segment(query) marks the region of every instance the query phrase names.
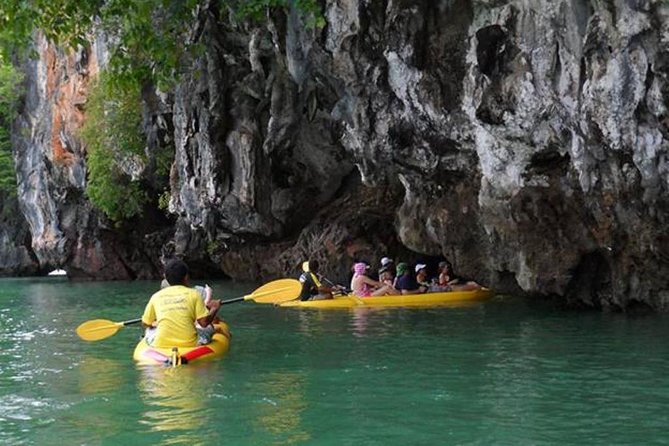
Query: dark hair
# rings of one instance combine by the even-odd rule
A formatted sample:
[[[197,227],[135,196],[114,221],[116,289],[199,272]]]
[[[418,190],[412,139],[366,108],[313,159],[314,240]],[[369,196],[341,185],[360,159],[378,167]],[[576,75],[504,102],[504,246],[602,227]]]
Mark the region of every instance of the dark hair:
[[[309,263],[309,270],[312,271],[318,271],[319,267],[320,266],[318,261],[316,260],[310,260]]]
[[[168,283],[172,286],[185,284],[186,277],[189,273],[188,267],[182,260],[178,259],[172,259],[165,264],[165,269],[164,276]]]

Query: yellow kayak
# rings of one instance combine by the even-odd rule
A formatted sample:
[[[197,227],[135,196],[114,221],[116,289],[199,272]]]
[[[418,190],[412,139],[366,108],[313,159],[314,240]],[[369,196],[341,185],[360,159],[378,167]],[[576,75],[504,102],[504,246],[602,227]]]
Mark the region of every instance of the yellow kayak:
[[[381,307],[424,307],[457,304],[461,304],[485,300],[489,298],[493,295],[492,291],[486,288],[482,288],[478,290],[435,292],[420,294],[390,295],[370,297],[360,297],[353,295],[340,296],[332,299],[303,301],[294,300],[277,304],[282,307],[329,308],[358,308]]]
[[[132,358],[140,364],[151,365],[177,365],[197,362],[198,363],[223,357],[229,348],[230,340],[229,327],[223,322],[215,324],[217,327],[221,328],[224,334],[219,333],[215,333],[212,338],[212,343],[190,347],[157,348],[149,346],[144,339],[140,340],[135,349]]]

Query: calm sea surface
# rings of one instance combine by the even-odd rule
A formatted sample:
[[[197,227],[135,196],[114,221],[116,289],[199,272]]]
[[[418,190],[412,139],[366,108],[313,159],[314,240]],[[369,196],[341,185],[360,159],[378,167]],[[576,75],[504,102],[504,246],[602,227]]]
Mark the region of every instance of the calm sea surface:
[[[71,283],[62,278],[0,279],[0,445],[292,445],[543,445],[566,444],[603,445],[669,444],[669,316],[636,316],[561,311],[549,306],[506,297],[464,308],[320,311],[282,309],[246,302],[224,306],[222,312],[233,332],[232,348],[223,360],[175,369],[136,366],[130,357],[141,331],[135,326],[125,327],[110,339],[89,343],[80,340],[73,331],[83,320],[101,318],[119,321],[137,318],[158,282]],[[216,297],[231,298],[252,292],[258,284],[212,283]]]

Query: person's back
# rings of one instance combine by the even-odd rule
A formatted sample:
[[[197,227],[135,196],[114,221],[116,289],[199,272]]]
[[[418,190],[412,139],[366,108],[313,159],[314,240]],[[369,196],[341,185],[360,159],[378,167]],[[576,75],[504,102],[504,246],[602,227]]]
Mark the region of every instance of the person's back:
[[[208,312],[197,290],[181,285],[166,287],[154,294],[147,305],[142,319],[146,322],[153,320],[157,320],[157,332],[151,344],[156,347],[189,347],[197,344],[197,332],[194,322],[198,319],[208,316]]]
[[[398,277],[395,287],[404,294],[411,293],[418,290],[418,285],[414,277],[409,273],[404,273]]]
[[[197,290],[188,287],[188,267],[180,260],[176,259],[169,262],[165,268],[165,278],[170,286],[162,289],[152,296],[146,306],[142,318],[142,324],[148,329],[156,322],[155,335],[147,336],[146,340],[149,345],[162,348],[179,347],[189,347],[197,345],[197,331],[195,325],[196,320],[201,327],[208,327],[213,322],[221,302],[213,299],[210,303],[210,310],[207,309]]]

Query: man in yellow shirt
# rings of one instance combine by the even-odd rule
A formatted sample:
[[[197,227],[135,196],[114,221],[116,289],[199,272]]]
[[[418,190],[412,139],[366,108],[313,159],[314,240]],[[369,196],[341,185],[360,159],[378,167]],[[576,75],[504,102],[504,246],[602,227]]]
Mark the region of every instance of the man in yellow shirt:
[[[207,327],[212,323],[220,306],[220,300],[210,300],[208,311],[197,290],[188,286],[189,273],[187,265],[183,261],[176,259],[167,263],[165,270],[165,278],[170,286],[155,293],[150,299],[144,311],[142,318],[142,323],[146,328],[151,327],[153,323],[157,322],[156,336],[146,342],[157,348],[186,347],[196,346],[198,337],[195,325],[196,320],[201,327]]]

